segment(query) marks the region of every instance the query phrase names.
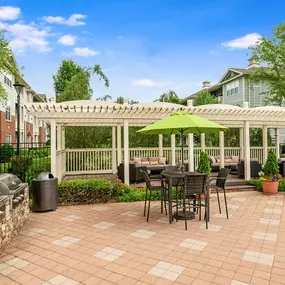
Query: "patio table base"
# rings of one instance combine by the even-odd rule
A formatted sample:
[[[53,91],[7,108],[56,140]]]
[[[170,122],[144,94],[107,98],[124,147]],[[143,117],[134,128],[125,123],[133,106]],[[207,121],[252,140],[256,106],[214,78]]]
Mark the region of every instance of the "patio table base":
[[[178,210],[178,214],[177,212],[174,213],[173,218],[177,220],[185,220],[185,212],[184,214],[183,210],[179,211]],[[195,219],[195,213],[192,211],[188,211],[186,212],[187,214],[187,220],[190,220]]]

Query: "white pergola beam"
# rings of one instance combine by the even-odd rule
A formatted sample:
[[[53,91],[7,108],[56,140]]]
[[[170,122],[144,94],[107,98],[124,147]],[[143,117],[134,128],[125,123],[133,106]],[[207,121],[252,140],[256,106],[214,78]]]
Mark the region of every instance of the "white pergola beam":
[[[116,128],[114,125],[112,128],[112,173],[115,174],[116,174],[117,170],[116,153]]]
[[[128,120],[124,120],[124,183],[128,185],[129,185],[130,181],[129,170],[129,129]]]
[[[224,133],[225,132],[221,131],[219,133],[219,140],[220,156],[220,169],[225,167],[224,160]]]
[[[244,176],[246,181],[249,181],[251,177],[250,162],[250,142],[249,125],[249,121],[245,121],[244,124]]]
[[[206,146],[205,139],[205,133],[201,133],[200,137],[201,141],[201,149],[204,153],[205,151]]]
[[[194,171],[195,166],[194,165],[194,138],[193,134],[188,134],[188,170],[190,171]]]
[[[268,153],[268,131],[267,126],[263,126],[262,133],[263,137],[262,142],[263,140],[263,163],[265,163],[267,159]]]
[[[159,157],[163,157],[163,135],[161,134],[159,134]]]
[[[176,164],[176,149],[175,144],[176,146],[176,141],[175,134],[172,134],[171,137],[171,165],[175,166]]]
[[[50,131],[51,151],[51,172],[56,178],[57,174],[57,168],[56,151],[56,121],[54,120],[52,120],[50,125],[51,129]]]
[[[275,138],[276,154],[277,158],[281,157],[280,156],[280,141],[279,128],[275,128]]]
[[[122,139],[121,130],[121,125],[118,125],[117,128],[117,164],[119,165],[122,161],[122,147],[121,143]]]

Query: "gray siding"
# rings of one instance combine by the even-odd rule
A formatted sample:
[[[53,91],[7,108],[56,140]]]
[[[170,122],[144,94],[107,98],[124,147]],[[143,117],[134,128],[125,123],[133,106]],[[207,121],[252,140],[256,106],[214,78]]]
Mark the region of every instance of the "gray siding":
[[[227,94],[226,89],[227,84],[226,82],[223,86],[223,103],[226,104],[234,105],[243,106],[243,81],[242,77],[237,79],[239,84],[238,83],[239,90],[238,94],[237,94],[227,97]]]

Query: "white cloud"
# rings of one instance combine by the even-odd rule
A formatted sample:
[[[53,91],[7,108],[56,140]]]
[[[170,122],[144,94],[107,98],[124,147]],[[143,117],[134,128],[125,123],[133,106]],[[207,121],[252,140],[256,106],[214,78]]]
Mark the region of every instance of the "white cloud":
[[[34,50],[41,53],[44,52],[48,52],[52,50],[49,46],[49,42],[46,39],[47,36],[49,36],[47,31],[38,29],[37,27],[21,23],[9,24],[0,23],[1,27],[6,29],[10,35],[12,39],[11,38],[10,44],[15,53],[22,54],[29,50]]]
[[[257,33],[251,33],[239,38],[226,42],[222,43],[221,45],[225,47],[227,47],[231,49],[244,49],[249,47],[250,46],[254,45],[258,42],[261,37],[261,35]]]
[[[88,57],[98,55],[100,54],[100,52],[87,48],[89,47],[86,47],[82,48],[74,48],[72,53],[68,54],[71,55],[84,57]]]
[[[58,41],[58,43],[68,46],[70,46],[74,45],[76,40],[76,36],[68,35],[64,35],[60,37]]]
[[[137,80],[133,82],[132,83],[133,86],[138,86],[151,87],[166,86],[170,84],[169,82],[158,82],[148,79],[139,79],[141,80]]]
[[[86,15],[80,14],[72,14],[67,20],[66,18],[59,16],[47,16],[43,17],[43,20],[51,24],[53,23],[69,25],[70,26],[80,26],[85,25],[85,22],[79,20],[85,19],[86,17]]]
[[[20,8],[9,6],[0,6],[0,20],[15,20],[19,17],[21,12]]]

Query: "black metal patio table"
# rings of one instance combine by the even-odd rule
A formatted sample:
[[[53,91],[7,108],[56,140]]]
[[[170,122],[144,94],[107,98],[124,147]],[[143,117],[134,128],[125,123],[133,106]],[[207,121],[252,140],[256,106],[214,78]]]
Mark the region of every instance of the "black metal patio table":
[[[162,172],[161,175],[162,179],[164,178],[166,181],[168,185],[168,204],[169,222],[170,224],[173,223],[172,204],[172,189],[173,185],[172,181],[175,179],[179,179],[183,180],[187,174],[192,174],[193,176],[193,172]],[[205,199],[207,199],[208,209],[208,219],[209,221],[210,211],[210,201],[209,197],[210,193],[208,189],[207,192],[205,195]]]

